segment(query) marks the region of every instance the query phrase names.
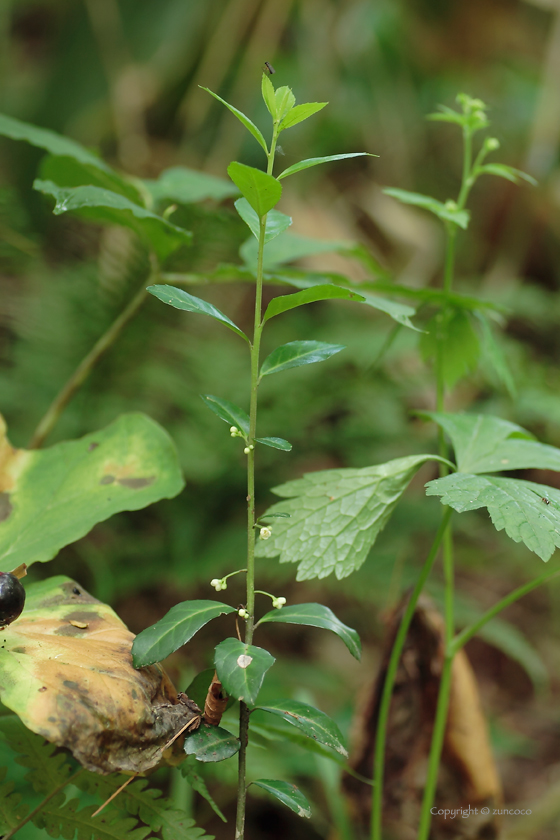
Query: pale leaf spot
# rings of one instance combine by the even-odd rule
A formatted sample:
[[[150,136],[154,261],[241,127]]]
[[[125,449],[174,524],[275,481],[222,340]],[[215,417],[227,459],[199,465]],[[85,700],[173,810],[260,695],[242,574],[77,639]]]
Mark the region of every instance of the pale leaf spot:
[[[240,668],[245,669],[252,663],[253,657],[243,654],[237,658],[237,664]]]

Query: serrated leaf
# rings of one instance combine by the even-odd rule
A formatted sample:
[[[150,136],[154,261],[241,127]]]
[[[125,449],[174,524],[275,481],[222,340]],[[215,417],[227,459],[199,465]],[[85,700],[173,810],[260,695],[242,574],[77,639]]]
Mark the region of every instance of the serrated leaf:
[[[443,221],[451,222],[457,225],[463,229],[467,229],[469,223],[470,215],[467,210],[459,210],[454,203],[449,203],[445,204],[429,196],[395,188],[384,188],[383,193],[396,199],[402,203],[419,207],[430,211]]]
[[[445,384],[450,389],[455,385],[457,381],[477,368],[480,354],[480,343],[468,313],[463,310],[450,307],[437,313],[432,317],[426,327],[426,331],[421,335],[419,344],[422,355],[425,361],[436,361],[438,352],[442,353],[442,371]]]
[[[90,185],[71,188],[59,187],[51,181],[44,181],[37,179],[33,185],[34,189],[53,197],[56,202],[53,212],[56,216],[72,210],[82,217],[101,224],[120,225],[133,229],[148,247],[153,249],[160,260],[164,260],[179,247],[191,244],[192,233],[174,225],[118,193]]]
[[[186,755],[194,755],[197,761],[208,762],[218,762],[231,757],[237,753],[240,747],[239,740],[229,732],[221,727],[202,724],[198,730],[185,738],[184,747]]]
[[[475,174],[489,174],[501,177],[513,183],[517,184],[520,180],[524,180],[534,186],[538,186],[538,181],[527,173],[515,168],[504,164],[494,163],[488,163],[477,167]]]
[[[168,285],[153,285],[146,288],[148,292],[163,302],[177,309],[190,312],[206,315],[223,324],[248,342],[249,340],[243,331],[238,328],[231,320],[218,309],[210,303],[194,296],[174,286]]]
[[[207,394],[208,395],[200,395],[203,401],[212,412],[231,426],[235,426],[244,433],[245,437],[249,434],[250,424],[250,418],[243,410],[233,403],[227,400],[219,398],[215,396]]]
[[[323,361],[344,349],[344,346],[315,341],[294,341],[276,348],[264,361],[261,367],[260,376],[268,375],[296,367]]]
[[[80,809],[81,802],[77,799],[73,799],[67,802],[64,801],[64,794],[59,794],[47,802],[33,819],[33,823],[39,828],[45,829],[51,837],[57,838],[61,836],[67,840],[72,840],[77,833],[79,840],[144,840],[150,833],[150,828],[143,826],[138,826],[137,820],[131,817],[121,817],[115,809],[109,809],[95,817],[91,816],[98,806],[90,805]]]
[[[277,437],[265,437],[263,438],[256,438],[255,442],[263,444],[269,447],[284,451],[291,451],[293,446],[289,442],[284,439]]]
[[[263,322],[267,321],[271,318],[297,307],[310,303],[324,300],[337,299],[360,301],[365,300],[365,297],[359,293],[350,291],[334,285],[328,284],[324,284],[311,287],[303,291],[274,298],[270,302],[265,312]]]
[[[514,423],[489,415],[440,413],[434,412],[421,412],[422,416],[429,417],[444,429],[451,441],[456,455],[458,470],[463,473],[484,473],[525,469],[548,469],[560,472],[560,449],[534,441],[529,432]]]
[[[14,783],[10,781],[5,781],[7,771],[7,767],[0,767],[0,830],[3,834],[7,834],[10,830],[16,828],[28,814],[29,806],[22,802],[22,796],[19,792],[14,792]]]
[[[281,121],[279,127],[279,132],[293,126],[305,120],[325,107],[329,102],[322,102],[320,103],[304,103],[293,107],[290,111]]]
[[[257,556],[272,558],[280,555],[280,563],[293,562],[299,564],[297,580],[325,577],[334,571],[338,580],[346,577],[362,565],[378,535],[386,524],[401,495],[420,466],[428,460],[442,460],[432,455],[418,455],[399,459],[380,465],[359,469],[330,470],[311,473],[273,489],[274,493],[287,498],[271,507],[269,513],[290,513],[290,519],[275,523],[272,535],[267,541],[257,541],[256,552]]]
[[[198,774],[193,766],[187,758],[180,767],[181,773],[191,787],[205,799],[216,814],[223,822],[227,822],[226,818],[210,793],[203,778]]]
[[[210,621],[220,615],[235,612],[233,607],[216,601],[204,600],[193,600],[180,603],[171,608],[163,618],[137,635],[132,646],[132,655],[134,667],[139,668],[161,661],[188,642],[198,631]]]
[[[165,200],[175,202],[179,204],[189,204],[199,202],[208,199],[219,201],[238,194],[238,189],[228,180],[207,173],[181,166],[175,166],[162,171],[157,180],[143,180],[142,182],[156,203]]]
[[[263,136],[259,129],[254,124],[254,123],[240,111],[209,89],[205,87],[201,86],[201,88],[209,93],[224,105],[232,112],[254,137],[265,152],[265,154],[268,154],[268,150],[267,145]]]
[[[305,603],[284,607],[280,610],[275,609],[266,614],[259,620],[259,624],[266,622],[285,623],[316,627],[330,630],[338,635],[347,647],[350,652],[359,661],[361,657],[361,643],[357,632],[341,622],[329,608],[321,604],[315,603]]]
[[[276,210],[270,210],[267,215],[265,230],[265,244],[280,234],[292,224],[292,218]],[[244,197],[235,201],[235,206],[239,215],[248,226],[258,242],[260,231],[259,216]]]
[[[215,664],[218,677],[227,694],[250,705],[254,704],[266,673],[276,660],[268,651],[253,645],[247,645],[237,639],[227,638],[215,647]]]
[[[262,76],[261,89],[263,99],[268,110],[275,121],[277,112],[275,97],[275,91],[271,81],[267,73],[263,72]]]
[[[45,562],[53,558],[62,547],[77,540],[89,532],[94,525],[123,510],[138,510],[162,498],[171,498],[179,493],[184,485],[173,443],[166,432],[154,421],[142,414],[127,414],[120,417],[106,428],[75,441],[69,441],[41,450],[25,451],[12,448],[5,435],[5,426],[0,416],[0,449],[7,454],[0,468],[0,485],[7,488],[0,496],[3,515],[0,522],[0,558],[3,568],[12,569],[23,563]]]
[[[233,161],[228,167],[228,174],[260,218],[266,215],[280,200],[282,193],[282,187],[276,178],[258,169]]]
[[[362,152],[360,153],[354,153],[334,155],[313,158],[304,160],[291,166],[286,169],[278,176],[278,180],[282,179],[305,169],[333,161],[363,156],[372,156],[377,157],[377,155],[373,155],[369,153]]]
[[[334,750],[345,757],[349,757],[342,740],[342,735],[336,723],[327,715],[318,709],[295,700],[277,700],[255,708],[280,717],[300,730],[309,737],[322,744]]]
[[[276,780],[261,779],[251,783],[268,792],[301,817],[311,818],[311,808],[309,802],[296,785],[284,781]]]
[[[285,231],[266,246],[264,253],[264,260],[263,264],[266,271],[273,271],[276,267],[305,257],[323,253],[341,252],[348,249],[349,243],[344,241],[322,240],[305,237]],[[251,236],[241,247],[239,253],[244,262],[251,270],[255,271],[257,264],[258,244]],[[307,287],[318,284],[309,283]],[[288,277],[285,282],[289,282]]]
[[[19,764],[30,769],[25,777],[36,792],[47,794],[62,785],[69,777],[72,771],[70,766],[66,763],[66,756],[62,754],[55,754],[57,747],[53,744],[49,743],[26,727],[17,715],[8,715],[0,718],[0,736],[17,756],[15,760]]]
[[[504,530],[515,542],[522,542],[545,562],[551,557],[556,547],[560,547],[560,491],[548,486],[520,480],[497,477],[457,473],[429,482],[426,486],[427,495],[441,496],[441,502],[460,512],[486,507],[496,530]]]

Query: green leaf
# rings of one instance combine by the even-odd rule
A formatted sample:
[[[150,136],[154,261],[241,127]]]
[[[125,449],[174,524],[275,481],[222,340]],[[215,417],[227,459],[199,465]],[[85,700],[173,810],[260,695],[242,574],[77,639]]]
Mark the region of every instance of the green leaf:
[[[208,690],[213,678],[215,671],[214,667],[204,670],[196,675],[186,689],[185,694],[198,705],[200,709],[204,709],[205,702]]]
[[[435,314],[428,323],[426,331],[420,338],[420,350],[425,361],[437,360],[438,347],[441,347],[443,380],[450,390],[460,378],[477,369],[480,353],[480,343],[468,313],[463,310],[452,307],[448,308]]]
[[[365,304],[385,313],[398,323],[411,329],[417,331],[421,331],[410,321],[410,317],[416,314],[416,309],[407,305],[392,301],[370,293],[362,289],[359,294],[363,296]]]
[[[201,86],[201,88],[211,94],[212,96],[223,104],[232,112],[254,137],[268,156],[268,150],[267,145],[263,136],[259,129],[244,114],[212,91],[205,87]]]
[[[484,356],[493,368],[499,379],[505,386],[508,392],[513,399],[517,396],[517,388],[502,348],[494,336],[489,320],[482,312],[474,312],[482,328],[483,343],[482,347]]]
[[[314,166],[329,162],[361,156],[378,156],[363,152],[361,153],[354,153],[333,155],[308,159],[299,162],[287,168],[278,177],[278,181],[290,175]]]
[[[265,244],[280,234],[292,224],[292,218],[280,212],[273,209],[268,212],[266,221],[265,232]],[[258,242],[260,233],[259,217],[246,198],[236,200],[235,205],[236,209],[239,215],[248,226]]]
[[[192,237],[191,232],[176,226],[131,201],[121,194],[94,186],[80,186],[72,188],[62,188],[50,181],[34,180],[34,189],[55,198],[56,204],[53,212],[56,216],[69,211],[75,211],[81,216],[96,223],[125,226],[135,231],[148,247],[153,249],[160,260],[164,260],[174,251],[181,246],[190,245]]]
[[[263,438],[256,438],[254,442],[260,443],[275,449],[286,451],[292,451],[292,446],[289,442],[284,439],[277,437],[265,437]]]
[[[293,126],[305,120],[325,107],[329,102],[323,102],[321,103],[306,103],[295,106],[290,111],[281,121],[279,127],[279,132]]]
[[[280,780],[275,780],[261,779],[251,783],[263,789],[272,795],[301,817],[311,818],[311,808],[309,802],[296,785]]]
[[[289,114],[295,105],[295,97],[291,89],[286,86],[280,86],[275,92],[276,119],[281,120]]]
[[[191,764],[189,758],[180,765],[181,773],[191,787],[195,791],[206,800],[212,809],[223,822],[227,822],[226,818],[221,810],[209,792],[204,779],[196,772],[195,767]]]
[[[65,783],[73,771],[66,762],[67,755],[61,754],[55,754],[57,749],[56,745],[49,743],[26,727],[17,715],[7,715],[0,718],[0,736],[17,756],[15,760],[19,764],[30,769],[25,777],[35,791],[44,795],[48,794]],[[3,679],[8,675],[4,670]]]
[[[39,829],[45,829],[51,837],[74,838],[77,831],[80,840],[144,840],[150,833],[150,828],[144,826],[138,827],[137,820],[131,817],[122,818],[116,809],[108,809],[96,817],[91,816],[98,806],[90,805],[80,809],[81,802],[76,798],[66,802],[62,793],[48,801],[32,821]]]
[[[229,732],[221,727],[202,724],[198,730],[185,738],[184,749],[187,755],[194,755],[196,760],[204,762],[218,762],[231,757],[237,753],[240,747],[239,740]]]
[[[254,704],[266,673],[276,659],[267,651],[252,645],[247,645],[235,638],[227,638],[215,647],[215,665],[218,676],[227,694],[250,705]]]
[[[488,163],[476,168],[475,175],[488,174],[500,177],[517,184],[520,180],[524,180],[534,186],[538,186],[538,181],[528,174],[513,167],[497,163]]]
[[[151,195],[154,202],[171,201],[180,204],[188,204],[200,202],[207,199],[219,201],[238,194],[237,188],[224,178],[220,178],[210,174],[182,166],[176,166],[164,170],[159,176],[157,180],[143,180],[142,182]]]
[[[277,179],[258,169],[234,161],[228,167],[228,174],[260,218],[266,215],[280,200],[282,193],[282,187]]]
[[[451,441],[455,452],[458,470],[463,473],[484,473],[525,469],[548,469],[560,472],[560,450],[533,440],[529,432],[517,425],[503,419],[489,415],[422,412],[421,416],[429,417],[444,429]]]
[[[454,202],[450,201],[445,204],[429,196],[394,188],[385,188],[383,192],[403,203],[423,208],[431,212],[443,221],[451,222],[466,230],[469,223],[470,215],[467,210],[459,210]]]
[[[324,284],[311,287],[303,291],[274,298],[269,304],[265,312],[263,323],[267,321],[271,318],[291,309],[313,302],[332,299],[339,299],[359,301],[365,300],[364,296],[358,293],[347,290],[331,284]]]
[[[267,73],[263,72],[262,76],[261,89],[263,99],[269,112],[273,118],[273,120],[276,120],[277,110],[276,105],[274,88]]]
[[[260,377],[268,375],[299,366],[323,361],[344,349],[344,345],[335,345],[323,342],[313,341],[294,341],[281,346],[275,349],[264,361],[261,368]]]
[[[104,167],[80,161],[72,157],[48,154],[40,161],[39,170],[41,179],[53,182],[61,187],[73,187],[91,185],[122,194],[139,205],[144,206],[144,201],[135,183],[106,166],[101,160],[97,161]]]
[[[160,621],[141,632],[134,640],[132,647],[133,664],[136,669],[161,661],[186,643],[204,626],[210,621],[220,615],[235,612],[233,607],[216,601],[204,600],[193,600],[175,604]]]
[[[487,476],[458,473],[429,482],[426,486],[427,495],[440,496],[442,504],[448,505],[458,512],[486,507],[497,531],[504,529],[510,538],[517,542],[522,542],[546,563],[560,545],[560,491],[548,486],[520,480]]]
[[[11,781],[5,781],[7,771],[7,767],[0,767],[0,830],[4,834],[17,827],[27,815],[29,811],[29,806],[22,802],[22,795],[14,790],[15,784]]]
[[[261,710],[279,716],[302,731],[309,737],[330,748],[347,758],[349,754],[343,744],[342,735],[336,723],[325,713],[313,707],[295,700],[279,700],[273,702],[269,702],[265,705],[256,707]]]
[[[0,469],[0,485],[10,488],[0,494],[2,515],[0,523],[0,553],[1,569],[12,569],[23,563],[45,562],[53,558],[62,547],[77,540],[89,532],[94,525],[121,511],[140,509],[163,498],[172,498],[182,490],[184,483],[179,467],[175,447],[168,435],[158,424],[144,415],[137,413],[123,415],[107,427],[75,441],[64,442],[42,450],[26,451],[12,449],[2,433],[5,429],[0,418],[0,447],[9,453]]]
[[[270,539],[257,541],[256,550],[257,556],[272,558],[280,555],[280,563],[293,562],[299,564],[297,580],[327,577],[333,570],[339,580],[361,567],[378,535],[387,522],[401,495],[420,466],[428,460],[442,460],[432,455],[418,455],[399,459],[381,465],[359,469],[339,469],[311,473],[273,489],[276,494],[288,498],[271,507],[267,514],[290,513],[290,519],[277,521]]]
[[[266,622],[285,623],[316,627],[330,630],[338,635],[350,652],[359,661],[361,657],[361,643],[357,632],[341,622],[329,608],[321,604],[315,603],[305,603],[284,607],[280,610],[275,609],[266,614],[259,620],[259,624]]]
[[[266,271],[273,270],[277,266],[294,261],[301,258],[322,253],[330,253],[343,251],[348,249],[350,243],[332,240],[321,240],[300,236],[289,232],[285,232],[266,247],[264,253],[264,267]],[[257,264],[258,243],[251,237],[240,247],[240,256],[248,267],[255,271]],[[308,283],[308,286],[317,284]],[[289,282],[287,277],[285,282]]]
[[[163,302],[180,310],[206,315],[223,324],[248,342],[249,340],[243,331],[238,328],[231,320],[212,304],[194,296],[174,286],[168,285],[153,285],[147,287],[147,291]]]
[[[244,433],[245,437],[249,434],[250,422],[249,416],[240,408],[230,401],[222,399],[212,395],[200,395],[203,401],[212,412],[231,426],[235,426]]]

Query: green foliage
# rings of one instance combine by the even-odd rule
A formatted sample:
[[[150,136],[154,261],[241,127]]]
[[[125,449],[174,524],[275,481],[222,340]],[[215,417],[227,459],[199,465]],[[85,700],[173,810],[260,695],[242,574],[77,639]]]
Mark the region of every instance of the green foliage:
[[[323,712],[306,704],[293,700],[279,700],[269,701],[265,705],[257,706],[258,709],[283,718],[286,721],[296,727],[308,737],[348,758],[348,753],[343,743],[342,736],[338,727],[332,719]]]
[[[263,318],[263,323],[278,315],[297,307],[310,303],[319,301],[337,299],[361,301],[365,299],[363,295],[330,284],[328,285],[318,285],[294,294],[284,295],[273,299],[268,305]]]
[[[185,738],[184,748],[187,755],[193,755],[196,760],[203,762],[218,762],[229,758],[236,754],[240,748],[239,739],[234,737],[231,733],[221,727],[202,724],[198,730]]]
[[[352,655],[359,660],[361,656],[361,646],[359,637],[356,631],[341,622],[329,608],[321,604],[313,603],[308,603],[284,607],[280,610],[273,610],[265,614],[258,623],[273,622],[311,626],[330,630],[338,635],[342,640]]]
[[[267,651],[253,645],[248,645],[235,638],[227,638],[216,646],[214,660],[218,677],[227,694],[250,705],[254,704],[264,679],[265,674],[274,663],[276,659]]]
[[[183,776],[187,781],[191,788],[201,795],[205,799],[216,814],[224,823],[228,821],[209,792],[206,784],[204,780],[196,771],[196,769],[189,758],[181,764],[180,769]]]
[[[275,210],[269,210],[266,217],[265,234],[264,240],[266,244],[287,229],[292,223],[292,218]],[[259,216],[245,197],[235,202],[235,207],[239,215],[250,229],[258,242],[260,231]]]
[[[51,837],[57,838],[61,836],[67,840],[72,840],[77,833],[77,840],[144,840],[150,833],[150,827],[138,826],[137,821],[133,818],[117,816],[114,810],[102,814],[97,817],[92,816],[95,810],[95,806],[88,806],[81,808],[78,798],[66,802],[62,793],[56,795],[46,803],[33,821],[37,827],[45,829]]]
[[[284,439],[276,437],[264,437],[262,438],[255,438],[255,442],[260,443],[269,447],[283,451],[292,451],[292,446],[289,442]]]
[[[228,180],[182,166],[174,166],[161,172],[157,180],[143,180],[143,184],[156,204],[166,201],[171,201],[181,204],[189,204],[198,202],[208,199],[219,201],[229,197],[238,195],[238,190]]]
[[[231,426],[235,426],[242,432],[245,437],[249,434],[249,429],[250,421],[248,415],[240,408],[230,401],[206,394],[201,397],[206,406],[215,414]]]
[[[260,372],[261,377],[293,368],[326,360],[345,348],[341,345],[336,345],[314,341],[294,341],[277,348],[263,361]]]
[[[3,767],[0,770],[0,829],[4,835],[12,829],[18,826],[25,817],[29,809],[25,803],[22,803],[22,795],[14,791],[14,783],[10,781],[5,781],[7,772],[7,768]]]
[[[278,181],[288,176],[312,167],[333,161],[364,156],[376,156],[363,152],[360,153],[355,153],[335,155],[307,159],[299,162],[283,170],[278,176]]]
[[[246,117],[243,113],[216,94],[207,88],[201,86],[203,90],[205,90],[229,109],[252,135],[257,141],[266,154],[268,154],[268,150],[266,142],[261,132],[250,119]]]
[[[425,361],[433,361],[437,364],[438,354],[441,354],[441,374],[446,387],[451,388],[462,378],[475,370],[478,364],[480,353],[480,342],[471,322],[469,314],[463,310],[450,307],[446,307],[434,315],[426,327],[426,332],[420,336],[420,350]]]
[[[470,214],[465,210],[459,210],[455,202],[449,201],[444,204],[441,202],[431,197],[395,188],[385,188],[382,192],[396,199],[402,203],[419,207],[427,210],[431,212],[444,222],[450,222],[465,230],[467,229],[469,222]]]
[[[30,769],[25,778],[32,786],[35,791],[42,794],[48,794],[68,781],[72,771],[67,763],[67,756],[62,753],[56,753],[56,746],[48,742],[25,727],[19,718],[14,715],[10,715],[0,718],[0,735],[12,751],[17,755],[16,759],[17,763]]]
[[[301,817],[311,818],[311,811],[309,802],[296,785],[283,781],[279,780],[260,779],[251,783],[268,792],[296,813]]]
[[[228,167],[228,174],[257,215],[261,219],[278,203],[282,194],[282,188],[278,181],[270,175],[252,167],[233,161]]]
[[[153,285],[146,289],[154,296],[163,302],[175,308],[185,311],[206,315],[223,324],[236,334],[248,341],[247,336],[225,315],[213,305],[182,290],[170,285]]]

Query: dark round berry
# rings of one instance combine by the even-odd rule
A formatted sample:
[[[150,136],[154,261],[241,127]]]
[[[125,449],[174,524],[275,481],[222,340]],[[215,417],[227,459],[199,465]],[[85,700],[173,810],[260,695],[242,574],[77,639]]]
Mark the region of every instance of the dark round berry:
[[[20,581],[16,576],[10,573],[0,573],[0,626],[5,626],[10,624],[19,617],[24,607],[26,594],[25,590]]]

